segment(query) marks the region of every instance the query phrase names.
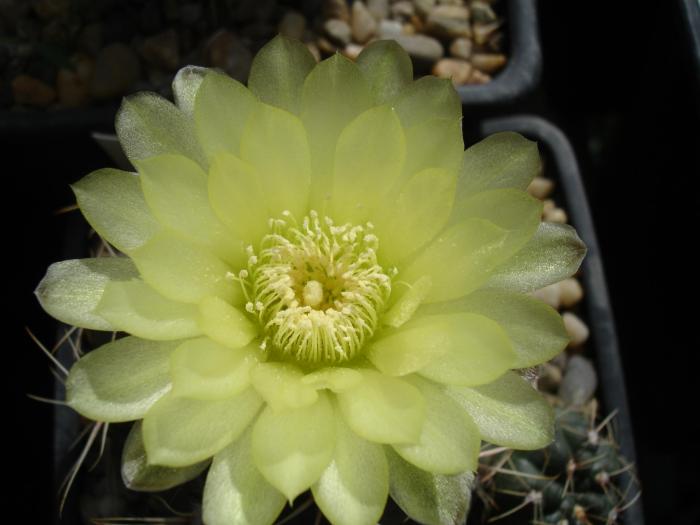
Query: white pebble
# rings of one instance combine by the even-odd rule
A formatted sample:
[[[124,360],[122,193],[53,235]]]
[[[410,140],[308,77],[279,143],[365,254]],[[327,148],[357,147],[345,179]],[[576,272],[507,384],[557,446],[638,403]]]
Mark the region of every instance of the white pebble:
[[[569,308],[580,302],[583,297],[583,288],[577,279],[573,278],[567,278],[559,283],[561,305],[565,308]]]
[[[568,222],[568,217],[565,211],[560,208],[556,207],[548,212],[545,212],[544,217],[545,221],[548,222],[558,223],[565,224]]]
[[[565,312],[562,316],[565,328],[571,339],[570,346],[580,346],[588,340],[590,333],[589,329],[585,323],[577,316],[570,312]]]
[[[532,181],[526,190],[534,197],[540,199],[544,199],[548,197],[552,192],[554,188],[554,182],[550,179],[540,176],[536,176]]]

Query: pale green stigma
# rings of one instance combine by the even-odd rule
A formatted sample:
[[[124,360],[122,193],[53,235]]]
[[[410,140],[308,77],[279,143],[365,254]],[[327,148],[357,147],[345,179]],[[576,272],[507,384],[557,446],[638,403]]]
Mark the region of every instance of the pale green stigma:
[[[271,233],[264,237],[257,255],[252,247],[248,248],[248,270],[241,272],[244,291],[249,299],[246,309],[258,317],[264,332],[263,348],[271,352],[277,352],[307,363],[323,363],[347,361],[357,355],[374,331],[391,291],[391,276],[377,262],[378,239],[372,232],[373,226],[369,223],[364,226],[347,224],[336,226],[329,217],[321,218],[312,210],[299,224],[288,212],[283,213],[283,218],[270,220]]]

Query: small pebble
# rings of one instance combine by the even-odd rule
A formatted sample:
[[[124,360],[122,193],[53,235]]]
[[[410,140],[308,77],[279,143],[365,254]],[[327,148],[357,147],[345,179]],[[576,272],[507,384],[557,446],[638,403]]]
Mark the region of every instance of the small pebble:
[[[437,62],[433,68],[432,73],[441,78],[450,78],[455,86],[463,85],[466,84],[470,77],[472,71],[472,67],[470,63],[462,59],[454,58],[443,58]]]
[[[449,39],[463,37],[472,38],[472,28],[468,21],[430,14],[426,21],[426,30],[432,34],[441,38],[447,38]]]
[[[407,23],[402,26],[402,34],[409,35],[417,34],[416,33],[416,29],[414,25],[410,23]]]
[[[147,62],[159,68],[169,71],[174,71],[178,68],[180,60],[178,45],[178,35],[174,29],[170,29],[166,31],[145,39],[140,48],[140,54]]]
[[[343,20],[337,19],[328,19],[323,25],[324,32],[329,39],[336,43],[344,46],[351,42],[352,35],[351,26]]]
[[[338,48],[332,43],[327,39],[323,37],[319,37],[316,42],[319,50],[323,53],[328,55],[332,54],[336,52]]]
[[[452,56],[457,58],[468,59],[471,57],[473,45],[472,41],[470,39],[462,37],[453,40],[451,44],[449,49]]]
[[[90,95],[96,99],[103,100],[121,96],[128,92],[129,88],[138,81],[140,74],[140,66],[139,59],[131,48],[123,43],[118,42],[109,45],[101,50],[95,61],[94,72],[90,84]]]
[[[433,16],[465,21],[468,21],[470,12],[466,6],[458,5],[439,5],[430,10],[429,16]]]
[[[285,14],[279,24],[278,29],[279,33],[290,38],[302,40],[306,27],[306,18],[300,13],[293,10],[288,10]]]
[[[47,107],[56,99],[56,90],[42,81],[31,76],[22,74],[15,77],[12,81],[11,85],[15,102],[19,104],[37,107]]]
[[[87,57],[82,57],[73,60],[74,69],[64,68],[60,69],[57,75],[56,87],[59,103],[64,107],[71,108],[84,106],[88,104],[89,100],[89,85],[93,70],[93,61]]]
[[[415,35],[400,35],[394,38],[406,51],[413,59],[432,63],[440,59],[444,53],[444,49],[439,41],[431,37],[424,35],[417,34]]]
[[[526,190],[530,193],[529,194],[538,199],[543,200],[549,196],[553,192],[554,188],[554,183],[551,179],[540,176],[536,176],[532,181]]]
[[[485,44],[494,33],[498,30],[500,26],[499,22],[486,23],[488,24],[476,23],[473,26],[473,31],[474,39],[477,44],[481,45]]]
[[[486,2],[475,0],[470,3],[470,6],[472,15],[472,19],[476,22],[486,23],[493,22],[497,20],[497,16],[489,4]]]
[[[475,84],[473,85],[485,84],[491,81],[491,76],[477,69],[473,69],[471,75],[469,79],[468,84]]]
[[[394,20],[382,20],[379,24],[379,37],[383,39],[390,39],[398,36],[402,34],[403,30],[403,26],[401,22]]]
[[[544,220],[547,222],[566,224],[568,221],[568,217],[565,211],[560,208],[556,207],[550,210],[544,214]]]
[[[570,346],[575,347],[580,346],[588,340],[590,333],[589,329],[585,323],[577,316],[570,312],[564,312],[562,317],[566,331],[570,338]]]
[[[507,60],[504,54],[487,53],[474,53],[471,58],[472,65],[476,68],[485,73],[493,73],[501,69],[506,63]]]
[[[436,4],[436,0],[413,0],[413,3],[417,12],[423,16],[427,16],[432,9]]]
[[[324,0],[323,5],[323,11],[325,18],[342,20],[349,23],[351,18],[348,3],[346,0]]]
[[[560,384],[563,376],[562,371],[560,368],[550,363],[541,364],[538,385],[539,389],[552,392],[556,391]]]
[[[360,54],[364,48],[363,46],[354,43],[350,43],[343,49],[342,54],[354,61]]]
[[[233,78],[242,82],[247,79],[252,63],[252,53],[242,40],[228,30],[220,30],[211,37],[205,45],[205,52],[206,60],[208,65],[220,68]]]
[[[388,17],[390,9],[389,0],[367,0],[367,7],[369,11],[373,16],[377,22]]]
[[[377,23],[375,19],[363,2],[356,0],[352,6],[352,21],[351,26],[352,36],[356,43],[365,44],[377,31]]]
[[[306,45],[310,52],[318,63],[321,59],[321,54],[318,46],[313,42],[307,42]]]
[[[559,309],[561,302],[561,291],[558,283],[554,283],[539,289],[532,292],[532,296],[542,301],[550,306],[555,309]]]
[[[556,204],[555,203],[552,199],[544,199],[543,204],[542,215],[544,216],[548,213],[549,213],[556,208]]]
[[[562,306],[565,308],[570,308],[580,302],[584,294],[583,289],[579,281],[575,278],[567,278],[559,283],[560,297]]]
[[[587,403],[591,398],[595,392],[597,385],[597,375],[591,362],[586,357],[575,355],[570,357],[561,383],[559,387],[558,394],[561,399],[568,404],[576,406],[581,406]]]
[[[566,352],[561,352],[549,361],[549,362],[560,369],[561,371],[565,370],[568,360],[568,356]]]
[[[395,3],[391,6],[391,11],[393,16],[397,18],[408,19],[412,17],[415,13],[415,8],[412,2],[403,0]]]

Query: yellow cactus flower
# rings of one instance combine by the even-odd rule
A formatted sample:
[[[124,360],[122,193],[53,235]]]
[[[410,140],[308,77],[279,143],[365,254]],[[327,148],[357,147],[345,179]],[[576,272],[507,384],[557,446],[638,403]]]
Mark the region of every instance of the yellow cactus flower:
[[[460,101],[449,80],[427,77],[414,81],[409,57],[394,43],[382,40],[369,45],[354,63],[338,54],[317,64],[304,45],[278,36],[256,55],[247,87],[218,72],[192,67],[181,69],[174,82],[175,105],[150,92],[126,97],[115,121],[120,141],[138,174],[105,168],[90,174],[73,186],[80,209],[92,227],[124,256],[56,262],[36,290],[44,309],[63,323],[129,334],[87,354],[74,364],[67,380],[67,403],[82,415],[101,422],[136,421],[126,446],[123,478],[135,489],[165,488],[192,478],[209,466],[203,498],[203,521],[208,525],[270,524],[288,502],[309,489],[322,512],[335,525],[375,524],[390,495],[411,519],[428,524],[456,523],[465,514],[481,441],[522,449],[541,448],[552,439],[553,417],[548,405],[515,370],[546,362],[565,346],[567,338],[557,312],[526,293],[575,273],[586,250],[572,227],[541,223],[541,204],[525,192],[540,163],[536,145],[515,133],[497,134],[463,151]]]

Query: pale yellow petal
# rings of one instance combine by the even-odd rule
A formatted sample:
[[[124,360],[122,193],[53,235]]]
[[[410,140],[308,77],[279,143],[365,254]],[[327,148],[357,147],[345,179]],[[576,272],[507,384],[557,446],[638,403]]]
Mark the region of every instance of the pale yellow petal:
[[[301,118],[308,133],[311,155],[312,169],[311,208],[322,214],[326,214],[326,202],[332,190],[333,161],[338,137],[343,129],[358,115],[374,104],[366,81],[362,73],[354,63],[339,53],[319,63],[310,73],[305,80],[302,92]]]
[[[163,397],[149,409],[143,420],[143,439],[149,463],[160,465],[178,467],[190,465],[211,457],[239,437],[254,418],[263,404],[262,400],[254,390],[250,388],[235,396],[213,401],[207,401],[175,396],[171,393]]]
[[[252,453],[255,464],[266,480],[283,493],[290,502],[317,481],[331,460],[335,444],[335,417],[333,408],[327,394],[321,393],[315,403],[301,408],[275,411],[268,407],[262,412],[253,429],[252,444]]]
[[[209,199],[213,209],[219,219],[225,225],[239,238],[243,240],[246,246],[258,243],[269,230],[268,223],[269,216],[266,199],[260,184],[259,175],[253,166],[228,153],[220,153],[212,162],[209,173],[208,183]]]
[[[343,223],[347,221],[357,224],[367,219],[371,211],[379,206],[400,175],[406,152],[405,138],[398,118],[393,110],[387,106],[380,106],[366,111],[353,120],[342,132],[339,137],[335,154],[332,194],[332,217],[336,222]]]
[[[204,337],[187,340],[177,348],[170,358],[170,374],[172,378],[173,394],[177,396],[203,400],[213,400],[222,399],[236,395],[246,389],[250,383],[249,373],[256,361],[254,349],[250,348],[232,349],[219,344],[209,338]]]
[[[150,208],[160,223],[184,235],[193,242],[202,244],[210,251],[225,261],[236,266],[240,265],[245,261],[242,242],[234,237],[217,218],[212,209],[209,199],[206,174],[196,163],[185,157],[177,155],[162,155],[135,162],[141,176],[141,181],[145,198]]]
[[[373,370],[360,369],[364,380],[352,388],[336,394],[341,413],[352,430],[363,438],[380,443],[401,443],[414,442],[418,439],[425,417],[425,401],[420,393],[415,387],[400,379],[387,376]]]
[[[176,301],[198,303],[202,298],[213,295],[220,297],[230,302],[242,301],[243,297],[240,285],[231,278],[233,275],[229,266],[209,252],[178,235],[167,231],[161,231],[142,246],[132,252],[131,257],[144,280],[157,291],[166,297]]]
[[[203,333],[221,344],[231,348],[240,348],[251,342],[258,334],[258,327],[243,311],[233,306],[225,300],[217,296],[206,296],[199,304],[198,324]]]
[[[201,333],[196,321],[197,309],[195,305],[174,301],[166,298],[142,281],[134,279],[129,281],[115,282],[108,282],[100,301],[95,309],[95,313],[110,322],[114,328],[146,339],[163,340],[179,339],[196,336]]]
[[[278,411],[288,409],[295,409],[310,405],[317,401],[318,395],[315,389],[302,382],[304,375],[301,369],[291,364],[276,362],[267,362],[256,365],[251,372],[251,379],[254,387],[272,409]]]
[[[255,96],[240,83],[224,74],[211,71],[201,83],[194,104],[194,118],[196,134],[210,162],[220,152],[228,152],[238,155],[240,150],[240,143],[244,128],[251,113],[257,104]]]
[[[308,205],[311,166],[308,139],[303,125],[299,118],[284,110],[265,104],[259,104],[248,121],[241,140],[241,159],[253,165],[257,172],[261,189],[266,201],[269,216],[278,217],[286,210],[290,211],[294,216],[300,218],[306,213]]]
[[[456,175],[443,169],[434,168],[422,171],[413,176],[401,190],[395,202],[381,207],[372,217],[375,228],[375,232],[379,239],[379,258],[388,266],[396,265],[431,240],[446,224],[452,208],[456,182]]]

